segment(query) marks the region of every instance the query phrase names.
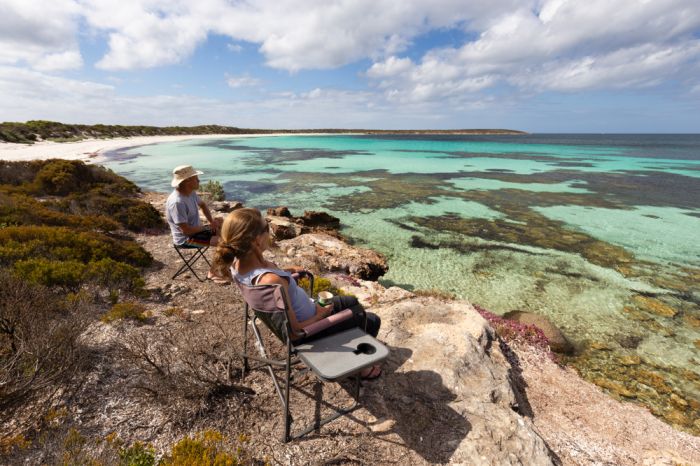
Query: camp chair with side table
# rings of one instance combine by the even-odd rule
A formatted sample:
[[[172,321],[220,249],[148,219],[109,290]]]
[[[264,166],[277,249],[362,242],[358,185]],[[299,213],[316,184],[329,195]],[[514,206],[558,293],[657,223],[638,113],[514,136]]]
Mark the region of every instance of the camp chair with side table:
[[[290,337],[292,330],[287,314],[291,309],[288,299],[281,285],[245,285],[237,282],[245,302],[244,310],[243,377],[250,368],[249,359],[261,363],[258,367],[266,367],[279,397],[284,411],[284,442],[301,437],[354,410],[359,404],[360,372],[385,359],[389,352],[385,346],[370,335],[356,327],[316,339],[309,338],[319,332],[352,317],[352,311],[348,309],[341,311],[304,328],[304,335],[295,342]],[[314,423],[293,434],[290,401],[291,371],[300,362],[322,382],[335,382],[354,376],[353,402],[350,406],[339,408],[326,403],[321,399],[316,400],[316,418]],[[283,360],[269,359],[261,333],[256,324],[260,319],[287,348]],[[260,356],[248,354],[248,327],[249,323],[253,331]],[[335,412],[322,420],[319,415],[321,404],[329,407]],[[274,368],[283,369],[284,377],[278,377]],[[313,290],[313,276],[306,271],[310,285]]]
[[[208,245],[201,245],[189,243],[186,243],[179,245],[172,243],[175,250],[184,263],[172,277],[171,279],[174,279],[189,270],[200,282],[204,282],[207,278],[200,278],[200,277],[193,268],[196,262],[202,257],[209,267],[211,267],[211,265],[205,254],[209,247]]]

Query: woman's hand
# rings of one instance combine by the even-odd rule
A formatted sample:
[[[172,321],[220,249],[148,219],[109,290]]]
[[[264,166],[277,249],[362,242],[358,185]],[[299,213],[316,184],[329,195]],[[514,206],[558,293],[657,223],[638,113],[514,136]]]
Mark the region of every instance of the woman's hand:
[[[321,319],[327,317],[331,315],[334,307],[332,303],[326,306],[321,306],[318,304],[316,304],[316,315],[320,317]]]

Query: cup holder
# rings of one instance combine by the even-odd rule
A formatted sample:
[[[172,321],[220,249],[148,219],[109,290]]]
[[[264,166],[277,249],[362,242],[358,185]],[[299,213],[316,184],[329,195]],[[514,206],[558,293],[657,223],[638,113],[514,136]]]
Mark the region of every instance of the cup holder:
[[[368,343],[361,343],[356,347],[358,348],[352,352],[355,354],[365,354],[370,355],[375,353],[376,352],[376,348],[372,345]]]

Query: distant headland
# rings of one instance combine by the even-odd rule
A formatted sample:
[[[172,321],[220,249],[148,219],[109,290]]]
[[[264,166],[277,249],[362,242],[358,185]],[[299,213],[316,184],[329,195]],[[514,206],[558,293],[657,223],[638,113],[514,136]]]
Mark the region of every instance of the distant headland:
[[[112,125],[96,124],[92,125],[72,124],[40,120],[31,120],[26,122],[6,122],[0,123],[0,140],[5,142],[30,144],[40,141],[71,142],[91,138],[117,138],[143,136],[208,135],[271,134],[388,134],[406,135],[415,134],[437,134],[441,135],[458,134],[483,135],[488,134],[511,135],[518,135],[527,134],[526,132],[507,129],[421,129],[399,130],[357,129],[326,128],[322,129],[266,129],[244,128],[217,125],[181,126],[170,126],[164,127],[136,125]]]

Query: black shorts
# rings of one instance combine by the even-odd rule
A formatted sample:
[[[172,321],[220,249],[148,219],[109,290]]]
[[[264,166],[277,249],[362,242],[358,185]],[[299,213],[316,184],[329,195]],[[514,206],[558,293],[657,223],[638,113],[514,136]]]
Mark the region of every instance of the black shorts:
[[[206,226],[206,229],[193,235],[188,237],[187,241],[184,243],[193,246],[209,246],[211,239],[214,235],[210,228]]]

